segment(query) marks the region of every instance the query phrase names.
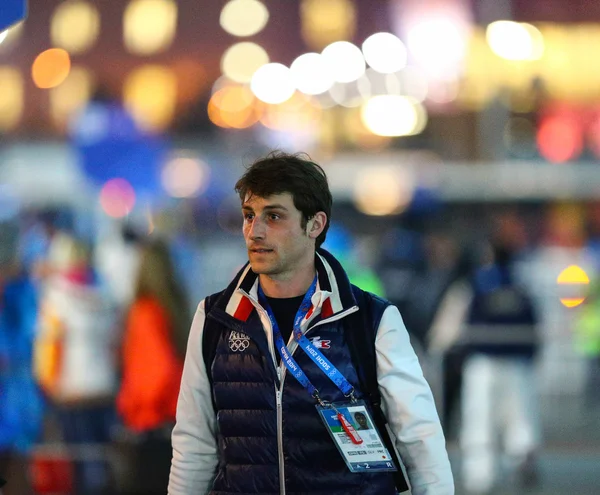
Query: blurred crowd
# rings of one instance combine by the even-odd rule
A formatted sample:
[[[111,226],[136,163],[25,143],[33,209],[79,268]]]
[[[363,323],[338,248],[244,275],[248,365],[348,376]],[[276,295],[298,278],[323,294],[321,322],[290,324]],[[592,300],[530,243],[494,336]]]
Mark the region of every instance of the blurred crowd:
[[[120,224],[109,237],[92,240],[60,222],[60,215],[36,212],[0,223],[0,475],[8,480],[3,495],[55,493],[96,494],[165,494],[170,466],[170,442],[188,332],[195,304],[179,265],[183,262],[170,237],[144,233],[127,224]],[[448,441],[460,451],[460,468],[455,471],[468,493],[487,493],[498,483],[500,462],[505,462],[525,486],[538,483],[537,456],[543,444],[539,399],[541,394],[570,394],[590,409],[600,406],[600,295],[596,278],[600,270],[600,209],[594,206],[552,205],[532,218],[515,208],[505,208],[465,228],[464,218],[438,223],[423,232],[401,224],[376,235],[360,236],[334,223],[324,247],[334,252],[346,266],[353,282],[388,298],[399,307],[435,395]],[[557,284],[557,274],[574,264],[592,280]],[[236,266],[219,267],[227,276]]]

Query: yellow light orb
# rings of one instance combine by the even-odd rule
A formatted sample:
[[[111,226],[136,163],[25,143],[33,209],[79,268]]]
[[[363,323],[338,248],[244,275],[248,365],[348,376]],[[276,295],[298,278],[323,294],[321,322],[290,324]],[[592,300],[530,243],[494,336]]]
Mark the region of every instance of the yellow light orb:
[[[562,271],[557,278],[557,284],[568,294],[560,294],[563,296],[560,299],[561,303],[566,307],[571,308],[581,305],[586,299],[585,294],[590,282],[590,280],[586,272],[580,267],[576,265],[570,265]]]
[[[269,18],[269,13],[267,8],[264,4],[257,0],[230,0],[223,8],[220,15],[220,24],[223,29],[230,34],[240,37],[252,36],[263,30],[267,23]]]

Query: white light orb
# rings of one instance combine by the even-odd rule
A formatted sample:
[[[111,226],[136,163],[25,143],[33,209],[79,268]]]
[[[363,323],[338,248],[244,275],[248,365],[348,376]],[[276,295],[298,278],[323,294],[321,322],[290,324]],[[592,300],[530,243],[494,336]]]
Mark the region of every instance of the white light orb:
[[[325,62],[332,72],[334,80],[341,83],[348,83],[359,79],[365,72],[365,61],[361,50],[355,45],[349,42],[343,41],[339,41],[328,45],[322,52]]]
[[[372,35],[365,40],[362,46],[362,52],[366,61],[369,66],[380,73],[389,74],[399,71],[406,66],[407,60],[407,51],[403,42],[396,36],[390,33],[384,32],[380,32]]]
[[[284,65],[279,63],[271,63],[263,65],[254,74],[251,81],[251,90],[258,99],[266,103],[273,104],[278,104],[287,101],[295,93],[295,88],[291,74],[290,69]]]
[[[511,21],[497,21],[488,25],[486,32],[486,37],[488,44],[493,52],[500,57],[509,60],[536,60],[542,57],[544,50],[544,43],[543,36],[539,30],[534,26],[530,24]]]
[[[301,92],[308,95],[316,95],[321,94],[329,90],[334,85],[333,75],[324,58],[321,54],[315,53],[306,53],[296,58],[290,67],[291,75],[296,88]]]
[[[374,134],[381,136],[406,136],[418,134],[424,129],[427,121],[427,115],[423,106],[416,100],[410,97],[395,95],[379,95],[370,98],[361,109],[361,118],[365,126]]]

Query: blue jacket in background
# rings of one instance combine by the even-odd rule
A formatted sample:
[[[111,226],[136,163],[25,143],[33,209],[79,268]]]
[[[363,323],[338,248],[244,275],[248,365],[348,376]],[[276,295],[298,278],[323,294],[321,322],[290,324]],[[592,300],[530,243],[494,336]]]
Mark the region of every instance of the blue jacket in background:
[[[0,451],[11,451],[26,452],[38,438],[41,430],[43,415],[43,400],[33,376],[33,347],[37,314],[37,304],[35,288],[25,274],[21,275],[7,283],[0,297]]]
[[[496,264],[483,267],[476,272],[473,282],[473,297],[468,312],[468,318],[465,336],[465,345],[469,351],[500,356],[517,356],[529,358],[533,357],[538,347],[538,340],[536,328],[537,320],[533,303],[530,297],[524,289],[515,282],[511,274],[511,268],[507,265]]]

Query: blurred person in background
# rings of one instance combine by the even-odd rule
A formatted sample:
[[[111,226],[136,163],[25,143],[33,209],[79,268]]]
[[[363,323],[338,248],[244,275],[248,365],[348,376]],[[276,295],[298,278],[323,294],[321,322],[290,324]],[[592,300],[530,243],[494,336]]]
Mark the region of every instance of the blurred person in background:
[[[63,441],[67,446],[74,465],[76,494],[90,495],[111,493],[111,476],[107,460],[107,447],[111,439],[111,428],[115,420],[114,401],[117,385],[117,364],[116,360],[117,334],[113,310],[106,295],[99,288],[94,271],[91,266],[91,251],[84,242],[66,233],[59,233],[54,236],[48,253],[47,276],[40,304],[39,328],[36,343],[35,367],[38,380],[55,409]]]
[[[538,348],[537,319],[530,296],[513,278],[513,264],[516,254],[515,241],[501,218],[498,230],[493,234],[489,252],[483,266],[474,273],[473,294],[467,312],[465,328],[461,339],[467,355],[464,365],[460,442],[462,453],[462,480],[467,493],[488,494],[496,483],[500,471],[499,452],[507,454],[512,469],[521,476],[519,481],[526,485],[532,485],[537,481],[536,456],[540,441],[534,374],[534,358]],[[503,448],[495,444],[499,433]]]
[[[584,392],[584,402],[588,409],[595,411],[600,408],[600,282],[596,280],[592,285],[584,306],[576,318],[574,326],[574,331],[575,343],[577,351],[585,357],[588,363],[587,377]]]
[[[439,391],[436,396],[441,413],[442,422],[447,440],[452,441],[458,439],[458,427],[460,412],[460,400],[462,392],[462,386],[463,368],[466,355],[466,349],[461,343],[460,339],[467,317],[468,310],[473,296],[471,280],[473,275],[473,255],[470,249],[464,249],[454,266],[451,275],[439,295],[439,299],[436,305],[430,308],[432,312],[431,323],[426,335],[428,356],[430,366],[437,369],[437,376],[433,376],[432,380],[437,379]]]
[[[34,443],[40,436],[43,417],[43,400],[34,378],[32,368],[33,346],[37,311],[36,292],[28,274],[18,260],[17,246],[19,233],[16,224],[5,222],[0,224],[0,476],[9,482],[3,489],[3,495],[27,495],[32,493],[28,473],[28,456]]]
[[[126,318],[126,327],[122,352],[122,383],[117,400],[118,410],[125,425],[134,435],[134,442],[132,451],[130,481],[126,481],[126,492],[144,495],[166,493],[172,452],[170,439],[171,431],[175,423],[176,408],[191,317],[185,293],[176,275],[167,244],[161,240],[150,240],[142,245],[139,269],[135,284],[134,297]]]

